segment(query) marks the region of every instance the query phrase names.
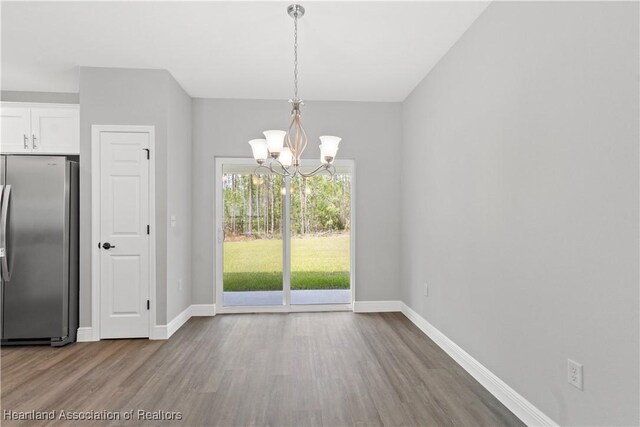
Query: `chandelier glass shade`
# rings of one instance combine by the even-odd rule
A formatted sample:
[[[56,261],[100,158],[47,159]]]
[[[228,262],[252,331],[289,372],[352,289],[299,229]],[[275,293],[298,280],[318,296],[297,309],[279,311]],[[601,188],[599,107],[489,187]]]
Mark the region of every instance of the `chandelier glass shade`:
[[[250,140],[253,156],[258,164],[256,172],[262,169],[267,169],[271,172],[279,175],[293,177],[298,175],[308,177],[324,172],[332,176],[335,174],[334,160],[336,156],[341,138],[334,136],[320,136],[320,165],[308,173],[304,173],[301,169],[301,158],[308,142],[306,133],[302,125],[300,109],[304,102],[298,97],[298,19],[304,15],[305,10],[301,5],[293,4],[288,7],[287,11],[294,21],[294,97],[288,101],[292,104],[290,123],[287,131],[279,130],[267,130],[263,132],[265,138]]]

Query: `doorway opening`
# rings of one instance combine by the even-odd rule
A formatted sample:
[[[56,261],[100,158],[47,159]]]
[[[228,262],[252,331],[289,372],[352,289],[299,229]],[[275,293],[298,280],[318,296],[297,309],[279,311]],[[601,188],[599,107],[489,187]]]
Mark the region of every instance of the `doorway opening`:
[[[216,293],[219,312],[274,311],[307,311],[352,310],[354,277],[353,261],[354,245],[353,201],[354,197],[354,166],[352,161],[344,160],[336,163],[336,176],[320,175],[309,178],[300,177],[286,178],[270,173],[256,173],[254,160],[247,159],[221,159],[216,159]]]

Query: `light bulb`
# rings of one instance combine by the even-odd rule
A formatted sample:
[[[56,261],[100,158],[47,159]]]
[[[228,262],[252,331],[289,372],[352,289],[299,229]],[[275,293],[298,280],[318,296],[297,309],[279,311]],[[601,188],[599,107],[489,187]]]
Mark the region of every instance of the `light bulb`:
[[[254,139],[249,141],[249,143],[251,146],[254,158],[260,165],[268,158],[267,141],[264,139]]]

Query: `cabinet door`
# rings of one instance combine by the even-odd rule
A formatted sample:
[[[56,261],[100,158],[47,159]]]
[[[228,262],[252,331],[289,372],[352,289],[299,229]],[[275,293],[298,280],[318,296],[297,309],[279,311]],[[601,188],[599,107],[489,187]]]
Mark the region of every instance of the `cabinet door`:
[[[54,154],[79,154],[79,112],[77,108],[32,108],[31,113],[32,149],[33,153]]]
[[[3,107],[0,109],[1,123],[1,132],[0,151],[3,153],[25,153],[31,151],[30,120],[30,109],[18,107]]]

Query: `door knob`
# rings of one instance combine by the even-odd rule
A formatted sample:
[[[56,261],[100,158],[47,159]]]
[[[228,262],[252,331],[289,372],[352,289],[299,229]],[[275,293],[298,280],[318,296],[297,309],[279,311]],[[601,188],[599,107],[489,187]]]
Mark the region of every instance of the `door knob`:
[[[105,242],[102,246],[104,249],[109,250],[110,248],[114,248],[116,247],[115,245],[111,245],[109,242]]]

